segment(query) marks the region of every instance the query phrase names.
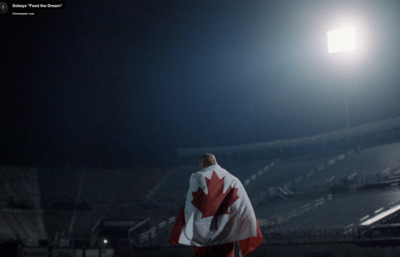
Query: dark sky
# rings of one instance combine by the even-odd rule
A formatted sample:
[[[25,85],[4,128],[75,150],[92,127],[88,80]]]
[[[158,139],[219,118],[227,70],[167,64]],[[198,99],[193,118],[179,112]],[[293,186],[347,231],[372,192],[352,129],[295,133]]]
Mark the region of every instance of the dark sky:
[[[223,146],[305,136],[344,128],[344,103],[347,91],[351,126],[399,116],[400,76],[400,0],[336,1],[315,0],[303,1],[232,0],[226,1],[168,1],[164,0],[96,1],[89,3],[74,0],[66,2],[64,10],[38,10],[35,17],[11,16],[12,9],[6,14],[0,15],[1,33],[1,116],[0,139],[3,163],[46,165],[105,166],[159,165],[169,163],[174,149],[184,147]],[[353,20],[360,37],[359,50],[354,56],[331,56],[326,51],[326,32],[347,19]]]

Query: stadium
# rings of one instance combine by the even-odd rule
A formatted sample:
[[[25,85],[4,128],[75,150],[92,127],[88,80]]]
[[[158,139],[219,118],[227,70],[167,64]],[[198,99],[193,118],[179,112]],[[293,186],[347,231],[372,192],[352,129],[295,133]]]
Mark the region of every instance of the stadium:
[[[192,256],[192,247],[168,246],[168,237],[177,214],[184,200],[190,174],[198,169],[192,163],[202,152],[214,152],[222,165],[243,182],[253,205],[264,237],[263,245],[251,256],[396,256],[399,252],[398,243],[400,239],[398,220],[400,209],[399,197],[400,167],[400,118],[379,122],[304,138],[227,147],[184,149],[177,150],[181,162],[168,170],[152,169],[138,171],[126,169],[114,170],[98,169],[48,168],[13,166],[2,166],[1,195],[2,199],[1,232],[2,250],[13,256],[70,256]]]
[[[241,256],[240,241],[259,235],[257,221],[263,237],[262,244],[247,256],[257,257],[400,256],[400,86],[400,0],[302,0],[200,0],[69,1],[31,2],[13,0],[0,3],[1,44],[0,73],[0,256],[21,257],[192,257],[195,247],[169,244],[171,232],[182,216],[180,210],[190,194],[192,174],[199,171],[199,158],[207,153],[215,155],[219,165],[233,175],[225,186],[234,192],[222,208],[199,191],[197,195],[211,201],[207,207],[194,210],[215,222],[206,226],[206,233],[216,230],[226,216],[233,227],[247,228],[247,234],[229,230],[229,242],[224,238],[216,244],[237,242],[235,256]],[[237,224],[231,220],[232,209],[242,211],[251,218]],[[208,241],[201,247],[213,245],[216,241]],[[214,213],[203,213],[210,205]],[[242,197],[243,187],[249,196]],[[239,187],[231,187],[233,180]]]

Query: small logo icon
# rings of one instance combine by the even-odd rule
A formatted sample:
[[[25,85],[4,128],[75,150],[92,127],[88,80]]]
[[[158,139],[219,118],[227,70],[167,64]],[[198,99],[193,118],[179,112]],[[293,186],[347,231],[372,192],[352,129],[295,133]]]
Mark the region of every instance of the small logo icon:
[[[7,13],[8,9],[8,5],[4,2],[0,2],[0,14],[3,14]]]

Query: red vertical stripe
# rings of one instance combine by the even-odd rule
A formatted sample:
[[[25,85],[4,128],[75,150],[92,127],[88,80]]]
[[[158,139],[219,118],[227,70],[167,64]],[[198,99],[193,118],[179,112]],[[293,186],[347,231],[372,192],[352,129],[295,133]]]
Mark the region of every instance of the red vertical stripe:
[[[170,235],[169,242],[169,243],[173,245],[177,245],[179,243],[179,239],[182,229],[185,224],[185,220],[184,213],[185,205],[183,205],[176,219],[176,222],[174,227]]]

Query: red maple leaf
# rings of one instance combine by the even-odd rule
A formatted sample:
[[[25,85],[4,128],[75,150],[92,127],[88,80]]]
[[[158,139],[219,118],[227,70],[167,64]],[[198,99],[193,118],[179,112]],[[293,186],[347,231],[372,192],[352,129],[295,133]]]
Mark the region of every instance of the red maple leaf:
[[[215,171],[213,171],[211,179],[205,178],[207,186],[208,194],[205,194],[201,188],[197,191],[192,193],[193,199],[191,202],[196,208],[202,212],[202,218],[213,216],[215,217],[219,215],[229,214],[228,209],[239,197],[237,194],[239,188],[232,188],[230,185],[224,194],[223,191],[225,177],[219,179]]]

